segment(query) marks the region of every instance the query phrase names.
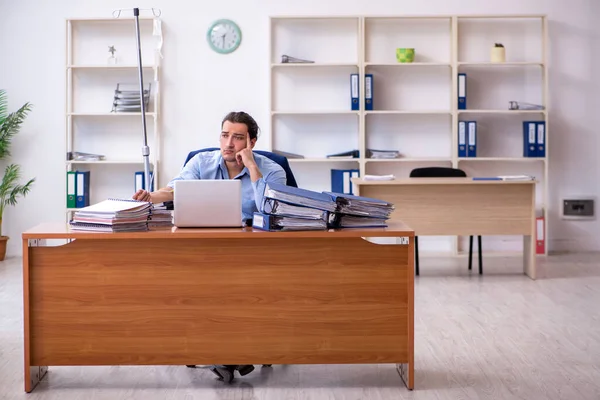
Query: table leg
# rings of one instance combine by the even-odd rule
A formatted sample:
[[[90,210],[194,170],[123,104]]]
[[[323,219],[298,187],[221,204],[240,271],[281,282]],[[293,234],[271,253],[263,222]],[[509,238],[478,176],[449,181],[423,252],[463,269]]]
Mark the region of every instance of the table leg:
[[[413,390],[414,386],[414,365],[412,364],[402,363],[404,364],[396,364],[396,369],[406,386],[409,390]]]
[[[532,279],[536,280],[536,250],[535,246],[536,244],[534,236],[527,235],[523,237],[523,263],[524,273]]]
[[[25,379],[25,391],[29,393],[33,390],[44,377],[48,371],[48,366],[26,366]]]

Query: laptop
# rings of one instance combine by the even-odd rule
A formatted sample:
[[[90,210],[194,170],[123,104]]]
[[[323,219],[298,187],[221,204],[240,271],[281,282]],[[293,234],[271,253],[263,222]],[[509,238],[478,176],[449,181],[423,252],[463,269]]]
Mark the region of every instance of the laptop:
[[[174,226],[179,227],[240,227],[244,225],[242,219],[242,197],[241,180],[236,179],[232,180],[178,180],[174,182]]]

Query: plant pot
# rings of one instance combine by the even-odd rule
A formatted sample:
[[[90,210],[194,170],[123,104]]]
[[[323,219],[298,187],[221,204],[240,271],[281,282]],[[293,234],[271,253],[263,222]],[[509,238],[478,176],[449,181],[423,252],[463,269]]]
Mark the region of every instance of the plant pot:
[[[8,236],[0,236],[0,261],[3,261],[5,258],[7,246],[7,242],[9,238]]]
[[[493,47],[491,50],[491,62],[494,63],[500,63],[505,62],[505,48],[503,47]]]

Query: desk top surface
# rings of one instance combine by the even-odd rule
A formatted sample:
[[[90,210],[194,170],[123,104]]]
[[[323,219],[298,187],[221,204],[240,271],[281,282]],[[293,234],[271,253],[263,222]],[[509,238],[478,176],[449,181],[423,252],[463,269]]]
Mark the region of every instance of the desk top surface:
[[[169,228],[138,232],[121,232],[117,233],[109,232],[80,231],[72,230],[67,223],[42,223],[22,233],[22,239],[169,239],[186,238],[190,239],[199,238],[253,238],[257,239],[279,237],[299,238],[340,237],[387,237],[414,236],[414,231],[402,222],[388,221],[388,228],[351,228],[334,230],[310,231],[284,231],[272,232],[249,228]]]
[[[404,178],[384,181],[368,180],[366,181],[361,178],[352,178],[352,183],[359,185],[438,185],[455,185],[459,184],[464,185],[512,185],[516,184],[521,185],[533,185],[538,182],[534,180],[509,180],[505,181],[499,180],[475,180],[471,177],[462,178],[462,177],[457,178],[451,177],[453,178]]]

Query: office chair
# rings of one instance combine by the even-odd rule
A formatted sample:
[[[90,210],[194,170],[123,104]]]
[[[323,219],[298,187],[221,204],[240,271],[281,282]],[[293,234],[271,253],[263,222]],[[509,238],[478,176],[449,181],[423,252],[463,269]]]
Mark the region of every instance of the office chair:
[[[298,187],[294,176],[288,161],[287,158],[281,155],[267,151],[259,150],[253,150],[253,152],[264,156],[270,159],[280,165],[284,170],[286,174],[286,185],[294,187]],[[203,152],[220,150],[219,148],[214,147],[210,148],[206,148],[198,150],[191,151],[187,156],[185,161],[183,164],[184,167],[197,153]],[[164,203],[168,210],[173,210],[174,206],[172,200]]]
[[[457,177],[467,177],[466,173],[460,169],[445,167],[424,167],[413,169],[410,174],[410,177],[421,178],[434,178]],[[478,246],[479,268],[479,274],[482,274],[482,242],[481,235],[478,235]],[[415,271],[416,275],[419,275],[418,237],[415,235]],[[472,271],[473,234],[469,239],[469,258],[468,269]]]

